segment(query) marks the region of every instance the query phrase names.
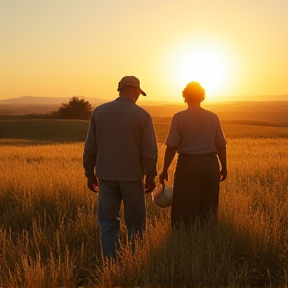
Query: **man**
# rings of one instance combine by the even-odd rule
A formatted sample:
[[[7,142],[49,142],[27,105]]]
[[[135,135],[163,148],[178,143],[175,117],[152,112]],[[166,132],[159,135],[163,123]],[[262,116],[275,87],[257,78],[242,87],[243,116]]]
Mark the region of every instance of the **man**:
[[[146,215],[144,194],[153,191],[155,187],[156,165],[158,152],[152,119],[149,113],[135,103],[140,95],[147,96],[141,88],[139,79],[133,76],[124,76],[118,84],[119,97],[113,101],[100,105],[93,111],[85,143],[83,158],[83,165],[87,179],[88,188],[98,194],[98,221],[100,229],[102,251],[104,257],[110,256],[115,258],[118,245],[118,238],[120,223],[120,208],[122,200],[124,204],[124,218],[128,233],[128,237],[133,249],[135,235],[142,237],[145,226]]]
[[[216,215],[218,207],[220,181],[224,181],[227,176],[226,151],[226,140],[224,135],[217,115],[200,107],[200,103],[205,99],[205,91],[201,85],[197,82],[190,82],[185,88],[182,93],[184,100],[188,104],[188,108],[175,114],[172,119],[169,132],[165,142],[167,147],[165,152],[163,169],[159,177],[159,182],[164,185],[164,180],[168,180],[168,169],[177,151],[178,159],[174,176],[173,199],[171,213],[172,226],[177,227],[180,223],[188,224],[197,218],[206,219],[211,213]],[[221,170],[219,165],[220,160]]]

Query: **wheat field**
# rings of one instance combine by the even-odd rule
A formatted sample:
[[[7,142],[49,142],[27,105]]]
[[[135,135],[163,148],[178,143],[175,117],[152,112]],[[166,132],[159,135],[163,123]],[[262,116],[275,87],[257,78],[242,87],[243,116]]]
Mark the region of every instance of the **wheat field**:
[[[269,127],[229,124],[222,126],[227,137],[228,179],[221,184],[219,215],[218,222],[211,218],[203,227],[196,222],[188,229],[172,230],[170,226],[170,210],[156,208],[151,200],[151,195],[146,195],[147,217],[147,226],[143,241],[137,242],[136,253],[132,254],[126,242],[125,226],[122,221],[120,237],[123,243],[117,262],[102,262],[97,221],[97,195],[88,190],[82,167],[83,138],[85,136],[88,123],[73,121],[47,123],[48,120],[32,122],[1,122],[0,157],[1,168],[0,177],[0,287],[31,287],[35,288],[74,287],[160,287],[288,287],[288,127]],[[168,128],[167,124],[155,123],[156,132],[159,148],[158,170],[161,170],[164,150],[163,141]],[[169,171],[169,184],[173,183],[174,161]],[[63,133],[52,134],[56,128],[63,129]],[[20,126],[20,138],[15,133],[15,129]],[[23,132],[30,127],[28,136]],[[43,128],[48,136],[43,136]]]

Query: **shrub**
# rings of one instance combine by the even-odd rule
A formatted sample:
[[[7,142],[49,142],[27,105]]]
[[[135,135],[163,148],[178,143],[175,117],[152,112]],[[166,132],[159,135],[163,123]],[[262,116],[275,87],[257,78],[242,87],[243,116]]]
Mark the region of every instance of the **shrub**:
[[[64,103],[58,110],[58,113],[57,111],[59,117],[65,119],[77,119],[86,120],[90,118],[92,109],[91,105],[89,102],[74,96],[75,97],[72,97],[68,103]]]

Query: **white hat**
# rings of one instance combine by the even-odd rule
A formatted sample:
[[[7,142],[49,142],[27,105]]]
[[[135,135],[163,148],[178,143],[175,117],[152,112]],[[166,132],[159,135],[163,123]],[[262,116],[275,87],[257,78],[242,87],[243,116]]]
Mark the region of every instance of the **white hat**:
[[[169,207],[172,203],[173,197],[173,186],[166,186],[161,185],[157,187],[156,187],[152,193],[152,200],[155,205],[161,208],[165,208]]]

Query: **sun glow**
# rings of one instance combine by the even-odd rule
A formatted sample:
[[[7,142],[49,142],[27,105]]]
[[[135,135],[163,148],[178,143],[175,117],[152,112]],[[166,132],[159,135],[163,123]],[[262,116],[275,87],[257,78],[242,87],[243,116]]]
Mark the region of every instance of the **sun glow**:
[[[182,49],[178,49],[174,64],[177,82],[184,88],[186,84],[192,81],[196,81],[200,83],[206,91],[207,98],[217,99],[215,97],[221,95],[221,91],[227,83],[231,69],[228,67],[230,62],[228,59],[226,54],[215,45],[203,45],[195,46],[196,45]]]

